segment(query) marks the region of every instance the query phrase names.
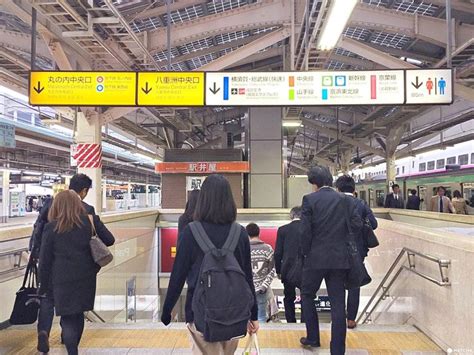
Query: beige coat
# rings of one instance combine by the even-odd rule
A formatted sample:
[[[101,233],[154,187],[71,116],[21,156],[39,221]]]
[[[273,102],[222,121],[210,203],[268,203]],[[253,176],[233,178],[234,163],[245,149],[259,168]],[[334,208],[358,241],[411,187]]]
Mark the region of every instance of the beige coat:
[[[454,207],[457,214],[468,214],[468,210],[466,201],[464,199],[460,198],[453,198],[452,203]]]
[[[444,196],[442,197],[443,201],[443,209],[442,213],[447,213],[451,212],[452,213],[456,213],[455,209],[451,201],[448,197]],[[430,211],[435,212],[441,212],[439,207],[440,203],[440,197],[437,195],[432,197],[430,207]]]

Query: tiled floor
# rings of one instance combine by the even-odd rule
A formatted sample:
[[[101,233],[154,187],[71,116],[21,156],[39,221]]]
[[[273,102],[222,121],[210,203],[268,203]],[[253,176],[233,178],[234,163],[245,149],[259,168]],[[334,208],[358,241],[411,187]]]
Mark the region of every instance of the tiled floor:
[[[102,355],[108,354],[119,355],[126,354],[163,355],[191,354],[189,341],[183,324],[174,324],[169,329],[157,324],[107,325],[100,325],[94,324],[87,327],[81,343],[81,354]],[[347,354],[353,355],[378,354],[382,355],[397,354],[417,354],[421,355],[442,354],[441,350],[425,336],[412,327],[406,326],[385,327],[381,326],[360,326],[357,330],[348,332],[347,339]],[[322,348],[313,351],[302,349],[299,344],[299,338],[304,335],[304,328],[300,325],[279,324],[275,325],[264,326],[259,333],[259,339],[262,354],[282,355],[287,354],[329,354],[330,332],[327,325],[322,325],[321,340]],[[0,331],[0,354],[12,354],[26,355],[35,354],[36,336],[35,330],[31,327],[15,327]],[[51,354],[67,354],[59,342],[59,331],[56,327],[52,332],[51,341]],[[244,348],[245,342],[241,341],[240,347]],[[241,349],[236,354],[242,354]]]

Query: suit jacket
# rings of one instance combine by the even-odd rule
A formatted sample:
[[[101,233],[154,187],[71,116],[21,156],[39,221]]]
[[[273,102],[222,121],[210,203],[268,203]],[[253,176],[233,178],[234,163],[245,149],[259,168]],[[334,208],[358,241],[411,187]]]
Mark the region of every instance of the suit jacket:
[[[419,210],[421,201],[420,197],[419,197],[415,195],[410,195],[408,198],[407,204],[406,205],[406,209],[415,210]]]
[[[399,193],[398,198],[398,200],[396,199],[393,193],[391,193],[387,195],[385,202],[385,208],[394,208],[403,209],[405,205],[403,198]]]
[[[298,255],[301,251],[300,245],[301,243],[301,220],[294,220],[290,223],[282,226],[278,229],[275,253],[275,265],[276,273],[281,275],[283,283],[285,282],[287,270],[293,265]]]
[[[304,196],[302,204],[301,236],[302,240],[302,251],[304,255],[304,269],[349,269],[349,264],[347,246],[347,238],[348,232],[346,220],[348,218],[353,234],[359,234],[362,227],[362,220],[355,207],[355,199],[339,193],[328,187],[324,187],[317,192]]]
[[[48,222],[48,216],[53,200],[52,198],[45,202],[39,213],[39,214],[33,228],[33,232],[30,241],[30,246],[29,248],[33,257],[37,258],[39,257],[43,234],[45,226]],[[95,215],[95,208],[82,201],[82,203],[88,215]]]
[[[444,210],[440,211],[440,197],[437,195],[432,197],[430,207],[430,211],[435,212],[450,213],[455,213],[455,210],[453,205],[450,199],[446,196],[442,196],[443,202],[443,209]]]

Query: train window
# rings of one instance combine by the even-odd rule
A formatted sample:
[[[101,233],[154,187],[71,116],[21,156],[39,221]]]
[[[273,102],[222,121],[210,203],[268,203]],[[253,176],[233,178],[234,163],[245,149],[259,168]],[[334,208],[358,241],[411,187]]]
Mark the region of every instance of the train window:
[[[435,168],[435,161],[429,161],[427,165],[427,170],[434,170]]]
[[[426,170],[426,163],[420,163],[419,166],[419,171],[421,172]]]
[[[406,173],[405,172],[405,166],[402,166],[402,174]]]
[[[469,164],[469,156],[468,154],[465,154],[458,156],[458,164],[461,165],[465,165]]]
[[[415,166],[415,162],[413,160],[412,164],[412,168],[416,167]]]
[[[474,153],[471,153],[471,164],[474,164]]]
[[[447,161],[446,163],[447,165],[456,164],[456,157],[449,157],[448,159],[447,157]]]
[[[399,175],[400,171],[400,169],[401,168],[397,167],[397,171],[396,174]]]
[[[436,169],[443,169],[445,166],[445,159],[439,159],[438,161],[437,159],[436,165]]]

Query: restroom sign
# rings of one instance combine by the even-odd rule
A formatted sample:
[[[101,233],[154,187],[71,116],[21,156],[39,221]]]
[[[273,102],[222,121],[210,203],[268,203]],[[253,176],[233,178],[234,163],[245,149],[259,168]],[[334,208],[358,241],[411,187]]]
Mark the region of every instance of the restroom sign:
[[[449,104],[453,102],[453,84],[452,69],[415,69],[413,70],[406,70],[406,80],[405,84],[406,88],[406,104]]]

